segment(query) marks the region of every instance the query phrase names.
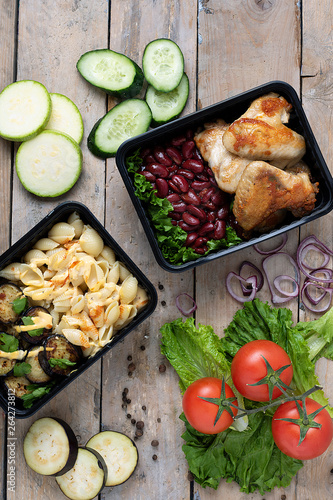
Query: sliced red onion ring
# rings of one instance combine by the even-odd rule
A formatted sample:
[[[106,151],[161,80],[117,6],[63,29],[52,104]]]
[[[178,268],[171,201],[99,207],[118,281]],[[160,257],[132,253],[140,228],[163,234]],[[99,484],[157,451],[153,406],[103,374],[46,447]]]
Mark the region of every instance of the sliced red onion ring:
[[[331,250],[313,235],[311,235],[303,240],[300,244],[297,251],[297,262],[300,269],[304,275],[312,281],[330,284],[333,283],[332,276],[324,278],[322,277],[316,277],[314,274],[316,273],[310,273],[307,269],[315,270],[304,263],[304,258],[306,254],[311,248],[314,249],[314,248],[325,256],[333,256],[333,251]],[[329,258],[324,257],[325,261],[325,266],[328,262]]]
[[[283,233],[282,236],[282,240],[281,244],[277,247],[271,250],[267,251],[260,250],[257,244],[253,246],[256,251],[261,255],[269,255],[274,254],[278,252],[284,247],[286,243],[288,238],[287,233]]]
[[[292,277],[287,275],[280,275],[275,278],[274,277],[273,283],[278,292],[282,295],[286,297],[294,298],[298,296],[299,292],[299,285],[296,280]],[[289,292],[282,290],[281,285],[281,281],[291,281],[294,285],[294,290],[291,292]]]
[[[315,244],[314,243],[310,243],[304,246],[303,245],[302,256],[302,265],[308,269],[313,270],[317,269],[317,267],[313,267],[306,263],[305,260],[306,256],[309,251],[314,250],[321,254],[324,260],[321,264],[321,268],[322,267],[326,266],[330,259],[330,255],[325,252]]]
[[[184,292],[184,293],[179,294],[176,298],[176,305],[178,309],[181,313],[182,314],[187,317],[191,315],[197,308],[197,305],[194,299],[188,294]],[[189,309],[188,310],[184,310],[180,304],[181,297],[185,297],[184,296],[191,300],[193,302],[193,306]]]
[[[243,303],[254,299],[257,292],[257,276],[251,276],[245,279],[240,276],[232,271],[228,273],[226,280],[226,287],[229,293],[233,298],[239,302]],[[234,292],[231,285],[231,280],[234,278],[238,279],[241,285],[242,283],[245,288],[249,283],[252,287],[251,295],[241,297]]]
[[[326,312],[330,307],[332,298],[333,288],[327,288],[318,284],[316,284],[310,281],[306,281],[303,286],[301,292],[301,299],[305,307],[312,312],[319,313]],[[309,285],[315,286],[317,289],[321,289],[323,292],[318,301],[318,298],[315,299],[308,294],[305,293]],[[329,293],[330,299],[326,305],[319,308],[312,307],[306,304],[304,300],[304,296],[305,294],[311,304],[315,306],[319,304],[319,302],[323,300],[327,293],[328,295]]]
[[[318,284],[313,282],[309,280],[306,280],[303,286],[305,295],[311,304],[316,305],[323,299],[327,292],[326,288],[324,287],[322,287],[322,289],[321,294],[317,297],[315,298],[311,296],[309,290],[309,286],[311,285],[317,289],[318,289]],[[304,288],[304,286],[307,282],[307,284]]]
[[[263,274],[262,274],[261,270],[259,270],[257,266],[256,266],[252,263],[248,261],[243,261],[240,266],[239,271],[239,273],[240,277],[244,268],[245,267],[249,267],[253,269],[258,274],[257,279],[257,292],[260,291],[263,286],[264,280]],[[240,283],[244,296],[248,296],[250,295],[252,291],[252,287],[250,288],[245,286],[240,281]]]
[[[294,292],[291,293],[291,295],[284,292],[279,292],[285,296],[281,297],[276,294],[268,275],[268,263],[271,259],[276,257],[278,255],[283,255],[290,261],[294,268],[296,276],[296,279],[293,281],[297,284],[298,290],[299,288],[300,278],[300,274],[296,263],[292,257],[288,253],[284,252],[278,252],[273,255],[271,255],[265,258],[262,264],[267,280],[271,295],[272,303],[277,304],[286,303],[298,295],[293,295]],[[292,276],[287,278],[293,280]]]
[[[314,275],[317,274],[323,274],[325,275],[327,279],[333,279],[333,271],[332,269],[324,268],[317,268],[319,269],[314,269],[314,270],[310,272],[311,277],[313,280]],[[317,277],[318,281],[320,281],[320,277]]]

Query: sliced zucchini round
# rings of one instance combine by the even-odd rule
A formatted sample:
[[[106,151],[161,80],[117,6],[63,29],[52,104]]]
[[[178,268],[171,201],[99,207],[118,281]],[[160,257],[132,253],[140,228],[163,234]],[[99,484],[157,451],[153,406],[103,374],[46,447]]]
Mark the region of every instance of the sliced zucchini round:
[[[24,299],[24,295],[22,291],[16,284],[12,283],[6,283],[0,286],[0,322],[7,324],[15,323],[19,317],[19,313],[14,306],[13,302],[20,299]]]
[[[51,112],[51,98],[45,86],[38,82],[31,80],[22,80],[13,83],[4,88],[0,95],[0,136],[11,141],[25,141],[34,137],[43,130],[49,119]]]
[[[51,335],[44,341],[43,345],[44,349],[38,355],[39,362],[43,370],[50,376],[68,376],[73,370],[77,368],[81,361],[82,357],[82,351],[80,347],[72,344],[62,335]],[[57,361],[53,361],[51,360],[59,360]],[[65,363],[69,362],[69,364]]]
[[[101,492],[105,485],[105,481],[107,474],[107,467],[104,460],[100,454],[94,450],[87,447],[79,447],[77,458],[73,468],[63,475],[56,477],[56,482],[65,496],[72,500],[91,500]]]
[[[64,95],[57,93],[51,93],[50,95],[52,103],[52,110],[50,118],[45,128],[65,133],[74,139],[79,145],[82,140],[84,131],[83,121],[79,110],[73,101]]]
[[[24,316],[22,316],[18,326],[20,329],[20,335],[21,339],[31,344],[35,345],[39,344],[50,335],[50,333],[52,330],[52,318],[48,311],[44,308],[40,306],[36,306],[30,308],[25,311]],[[38,325],[39,313],[43,313],[48,320],[48,324],[42,328]]]
[[[24,439],[23,448],[24,455],[27,465],[33,470],[41,475],[54,476],[60,476],[71,470],[74,465],[78,455],[78,445],[76,437],[73,431],[69,425],[61,419],[46,417],[35,421],[29,429]]]
[[[147,131],[151,122],[152,116],[150,108],[145,101],[138,99],[130,99],[120,103],[113,108],[95,124],[88,138],[88,147],[91,152],[98,157],[105,158],[111,157],[115,155],[119,147],[124,141]]]
[[[18,177],[25,189],[38,196],[43,197],[56,197],[70,190],[79,178],[82,167],[82,152],[78,144],[69,135],[53,130],[44,130],[35,138],[27,142],[22,143],[18,149],[16,156],[16,170]]]
[[[77,63],[77,68],[81,75],[90,83],[111,95],[125,99],[136,96],[141,90],[144,78],[143,73],[139,66],[132,60],[124,55],[108,49],[98,49],[87,52],[81,56]]]
[[[176,43],[168,39],[160,38],[149,43],[144,50],[142,62],[144,75],[148,83],[153,86],[156,90],[163,92],[169,92],[173,90],[179,85],[184,72],[184,58],[180,49]]]
[[[189,81],[187,75],[184,73],[180,83],[175,89],[169,92],[160,92],[150,85],[148,86],[145,99],[152,112],[152,126],[158,126],[168,122],[177,118],[183,110],[187,101],[189,93]]]
[[[42,368],[40,364],[38,355],[41,350],[41,346],[37,346],[30,348],[27,354],[26,362],[30,364],[31,368],[30,373],[26,374],[26,378],[30,381],[31,384],[41,384],[49,382],[51,380],[51,376],[46,373]]]
[[[88,442],[87,446],[97,451],[104,459],[106,463],[108,472],[107,475],[106,486],[115,486],[124,483],[133,473],[138,463],[138,451],[136,446],[132,440],[129,437],[122,433],[114,431],[103,431],[93,436]]]

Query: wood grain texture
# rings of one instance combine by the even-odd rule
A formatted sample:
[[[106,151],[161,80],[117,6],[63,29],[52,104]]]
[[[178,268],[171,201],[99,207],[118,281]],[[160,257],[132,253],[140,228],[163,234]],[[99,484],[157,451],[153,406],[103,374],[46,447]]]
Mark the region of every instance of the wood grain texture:
[[[103,426],[111,427],[128,432],[132,438],[135,434],[135,428],[126,417],[127,412],[136,420],[144,421],[144,434],[136,441],[139,451],[140,461],[133,480],[113,489],[102,493],[102,498],[156,499],[166,497],[171,500],[189,499],[191,485],[187,479],[188,467],[181,446],[181,437],[184,427],[179,418],[181,411],[181,400],[177,375],[160,353],[160,328],[162,324],[179,316],[175,303],[176,296],[182,292],[193,293],[193,272],[170,274],[164,271],[157,265],[141,225],[133,208],[114,161],[107,160],[106,208],[106,226],[124,249],[154,284],[159,294],[159,300],[156,312],[143,326],[130,334],[121,346],[117,346],[110,356],[103,359],[102,420]],[[190,81],[190,96],[184,114],[195,110],[196,34],[196,5],[188,1],[179,2],[129,1],[125,3],[117,0],[112,2],[110,36],[110,48],[126,54],[140,65],[145,45],[156,38],[167,37],[178,43],[184,54],[186,71]],[[124,387],[128,387],[131,403],[125,408],[121,408],[121,393]],[[132,355],[136,368],[131,377],[127,376],[127,355]],[[166,372],[161,374],[158,367],[163,362],[167,367]],[[151,445],[152,439],[157,439],[160,444],[155,450]],[[159,457],[155,461],[151,458],[155,454]],[[142,405],[146,406],[148,410],[142,411]],[[140,345],[146,346],[141,352]]]

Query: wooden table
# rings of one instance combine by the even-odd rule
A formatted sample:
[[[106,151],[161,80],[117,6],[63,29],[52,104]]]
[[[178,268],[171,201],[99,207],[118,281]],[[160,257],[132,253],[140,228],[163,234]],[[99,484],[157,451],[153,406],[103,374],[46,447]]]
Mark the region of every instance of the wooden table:
[[[176,374],[160,353],[160,326],[180,316],[174,301],[179,292],[194,294],[198,304],[196,321],[212,325],[220,336],[239,306],[226,294],[224,283],[226,273],[245,259],[260,260],[252,249],[181,274],[168,274],[157,265],[113,159],[104,161],[93,156],[86,147],[86,138],[93,125],[112,105],[112,101],[81,78],[76,69],[76,63],[81,54],[89,50],[108,47],[126,54],[140,64],[145,45],[157,37],[168,37],[178,43],[184,53],[186,69],[190,82],[190,96],[184,115],[276,78],[290,83],[298,93],[328,165],[332,162],[331,143],[333,68],[332,1],[294,0],[204,0],[197,1],[134,0],[0,0],[0,90],[15,80],[32,79],[42,82],[50,92],[64,93],[74,101],[82,112],[85,128],[83,144],[84,165],[81,177],[69,194],[56,199],[40,199],[25,191],[17,178],[14,167],[15,145],[0,140],[1,195],[0,200],[0,252],[4,251],[62,200],[78,200],[87,205],[129,255],[155,285],[159,296],[158,308],[152,317],[42,409],[37,416],[54,415],[64,418],[74,429],[82,445],[100,429],[116,429],[134,436],[135,428],[125,414],[144,421],[144,434],[137,442],[141,461],[133,477],[125,484],[113,489],[105,489],[101,497],[107,499],[179,500],[183,499],[222,500],[262,499],[260,494],[246,495],[239,492],[238,484],[221,482],[218,491],[203,489],[189,481],[187,463],[181,450],[183,425],[178,417],[181,412],[181,398]],[[62,499],[54,480],[37,475],[26,466],[22,452],[22,439],[36,416],[16,422],[16,493],[7,490],[6,415],[1,411],[0,445],[2,450],[1,499]],[[265,500],[327,500],[332,494],[332,447],[324,455],[307,463],[288,487],[265,494]],[[299,240],[313,233],[329,246],[333,247],[332,218],[332,214],[288,234],[287,251],[294,255]],[[318,364],[318,376],[333,404],[332,363],[322,360]],[[295,321],[313,318],[293,301],[290,305]],[[127,386],[131,404],[122,409],[122,391]],[[128,376],[128,356],[132,356],[136,369],[132,376]],[[259,295],[260,299],[270,299],[265,287]],[[160,363],[166,363],[166,372],[159,373]],[[153,439],[160,441],[157,449],[150,446]]]

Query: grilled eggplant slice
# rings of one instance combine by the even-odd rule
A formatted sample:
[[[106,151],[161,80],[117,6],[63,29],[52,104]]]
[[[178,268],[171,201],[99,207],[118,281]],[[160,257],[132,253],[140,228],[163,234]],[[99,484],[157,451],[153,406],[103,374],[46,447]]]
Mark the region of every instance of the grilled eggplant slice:
[[[16,359],[9,359],[5,357],[0,357],[0,376],[9,376],[10,373],[13,369],[17,361]]]
[[[45,417],[35,421],[29,429],[24,439],[23,450],[26,462],[31,469],[40,474],[50,476],[60,476],[71,470],[76,461],[78,453],[78,445],[76,437],[70,426],[65,422],[58,418]]]
[[[39,354],[44,347],[36,346],[35,347],[31,347],[28,353],[26,358],[26,362],[30,364],[31,370],[27,375],[26,373],[26,378],[33,384],[41,384],[49,382],[51,380],[51,376],[46,373],[42,368],[39,361]]]
[[[31,345],[32,344],[34,345],[41,344],[41,342],[49,336],[52,330],[52,317],[46,309],[40,306],[39,306],[29,308],[21,319],[19,323],[20,333],[20,337]]]
[[[0,286],[0,322],[7,324],[15,323],[19,317],[19,313],[14,311],[13,304],[14,300],[24,298],[24,295],[22,291],[16,284],[12,283],[5,283]]]
[[[25,376],[19,377],[12,375],[4,378],[3,381],[5,387],[8,393],[9,390],[13,395],[14,393],[17,398],[22,398],[23,396],[28,394],[31,392],[28,388],[28,386],[32,384],[29,381]]]
[[[72,344],[62,335],[51,335],[44,341],[43,345],[44,349],[38,355],[40,364],[43,370],[50,376],[68,376],[72,370],[78,367],[82,359],[82,351],[80,347]],[[58,362],[52,362],[52,360],[58,360]]]
[[[65,474],[58,477],[56,477],[56,482],[65,496],[72,500],[91,500],[101,492],[105,485],[107,474],[107,467],[104,460],[100,454],[94,450],[87,447],[79,447],[78,452],[77,459],[73,468]]]
[[[106,486],[115,486],[124,483],[133,473],[138,463],[138,451],[136,446],[132,440],[129,437],[122,433],[114,431],[103,431],[93,436],[88,442],[86,446],[99,452],[106,462],[108,473],[106,482]]]

